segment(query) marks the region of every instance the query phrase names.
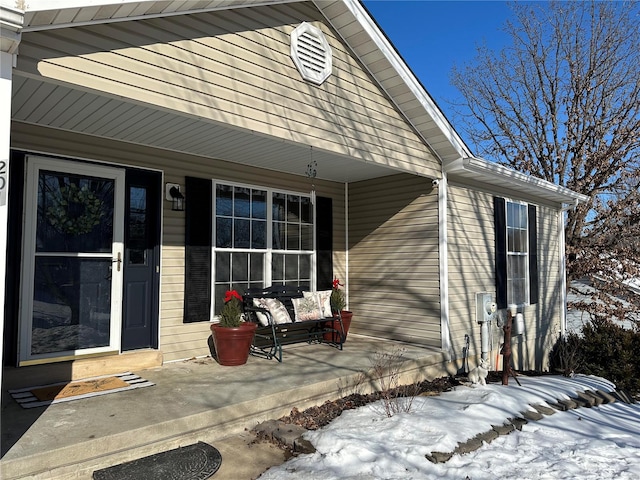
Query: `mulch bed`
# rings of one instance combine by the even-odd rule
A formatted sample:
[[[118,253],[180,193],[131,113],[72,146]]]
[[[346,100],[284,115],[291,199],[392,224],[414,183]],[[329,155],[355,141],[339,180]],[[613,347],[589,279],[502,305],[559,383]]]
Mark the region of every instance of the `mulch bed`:
[[[309,430],[316,430],[325,426],[340,415],[343,411],[357,408],[382,399],[383,395],[380,391],[368,394],[351,394],[336,400],[330,400],[319,406],[313,406],[303,411],[293,408],[290,415],[278,419],[284,423],[298,425]],[[411,394],[416,395],[437,395],[445,391],[451,390],[455,385],[460,385],[460,381],[452,377],[444,377],[431,381],[424,381],[411,388]],[[400,387],[406,391],[406,387]],[[396,396],[404,395],[401,393]]]
[[[381,391],[368,394],[351,394],[335,400],[326,401],[323,405],[311,407],[302,411],[293,408],[290,414],[279,419],[284,423],[297,425],[309,430],[317,430],[327,425],[344,411],[357,408],[384,398]],[[387,397],[414,395],[437,395],[450,390],[455,386],[460,385],[466,380],[466,376],[450,376],[436,379],[432,381],[424,381],[416,385],[401,387],[399,392],[387,392]],[[502,371],[490,371],[486,381],[490,383],[500,383],[502,379]],[[536,371],[527,371],[525,372],[516,372],[516,375],[527,376],[537,376],[547,374]],[[510,376],[509,381],[515,383],[514,378]]]
[[[405,396],[435,396],[450,390],[457,385],[468,384],[466,375],[458,375],[438,378],[431,381],[424,381],[415,385],[402,386],[397,389],[386,392],[375,392],[368,394],[350,394],[335,400],[330,400],[318,406],[314,406],[301,411],[296,408],[292,409],[289,415],[277,419],[286,424],[296,425],[309,430],[317,430],[327,425],[336,418],[340,416],[343,411],[357,408],[379,400]],[[297,455],[289,446],[280,443],[272,438],[265,437],[259,434],[258,441],[268,441],[276,445],[287,453],[287,457]],[[486,379],[487,383],[501,383],[503,373],[499,371],[490,371]],[[536,376],[548,374],[536,371],[518,371],[515,375],[526,376]],[[515,383],[513,377],[509,377],[511,382]]]

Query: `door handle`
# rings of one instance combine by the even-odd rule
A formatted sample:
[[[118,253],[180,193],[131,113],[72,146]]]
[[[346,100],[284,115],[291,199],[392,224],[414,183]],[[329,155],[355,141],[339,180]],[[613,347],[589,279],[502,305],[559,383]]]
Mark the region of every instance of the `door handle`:
[[[117,254],[117,258],[112,260],[112,263],[117,263],[117,268],[116,266],[118,273],[121,269],[121,262],[122,264],[121,252],[118,252]]]

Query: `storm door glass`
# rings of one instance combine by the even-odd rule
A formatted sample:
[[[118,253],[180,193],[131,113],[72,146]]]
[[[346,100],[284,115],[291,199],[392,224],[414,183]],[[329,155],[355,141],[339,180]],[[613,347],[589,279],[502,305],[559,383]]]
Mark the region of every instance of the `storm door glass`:
[[[103,350],[116,347],[114,337],[114,313],[120,320],[119,309],[114,310],[114,287],[121,288],[121,254],[115,254],[114,240],[122,228],[114,226],[116,206],[116,177],[105,177],[32,167],[37,184],[33,186],[30,205],[35,219],[35,230],[32,234],[32,301],[29,323],[28,353],[27,358]],[[72,171],[81,172],[83,168],[75,167]]]

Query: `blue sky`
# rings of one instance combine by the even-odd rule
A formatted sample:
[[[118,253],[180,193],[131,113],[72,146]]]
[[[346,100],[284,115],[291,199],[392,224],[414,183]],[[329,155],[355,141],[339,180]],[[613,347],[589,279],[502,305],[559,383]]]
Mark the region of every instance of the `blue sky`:
[[[416,0],[412,1],[394,0],[364,0],[364,4],[403,58],[450,121],[456,125],[452,107],[448,102],[459,99],[459,93],[448,81],[453,64],[460,65],[473,60],[477,45],[485,43],[492,49],[497,50],[509,42],[509,37],[502,29],[511,12],[505,1],[438,1]]]

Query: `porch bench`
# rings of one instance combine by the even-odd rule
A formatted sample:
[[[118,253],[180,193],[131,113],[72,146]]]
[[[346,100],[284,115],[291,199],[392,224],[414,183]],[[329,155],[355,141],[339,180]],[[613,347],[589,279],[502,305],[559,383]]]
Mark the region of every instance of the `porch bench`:
[[[282,362],[282,346],[297,343],[326,343],[341,350],[346,337],[341,317],[325,317],[308,320],[296,320],[296,314],[292,299],[303,297],[303,292],[310,291],[308,286],[287,286],[279,285],[263,288],[252,288],[245,291],[243,295],[243,304],[245,315],[245,320],[258,323],[251,350],[252,354],[270,359],[275,358],[278,362]],[[275,299],[280,301],[287,310],[292,323],[277,323],[269,309],[254,305],[254,299]],[[257,315],[262,313],[267,320],[267,326],[260,322]],[[337,329],[332,327],[334,319],[338,325]],[[333,341],[325,340],[325,333],[329,336]]]

